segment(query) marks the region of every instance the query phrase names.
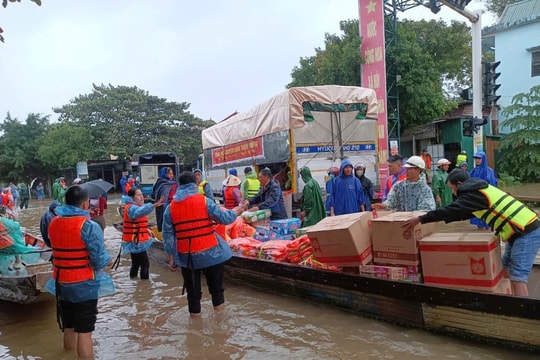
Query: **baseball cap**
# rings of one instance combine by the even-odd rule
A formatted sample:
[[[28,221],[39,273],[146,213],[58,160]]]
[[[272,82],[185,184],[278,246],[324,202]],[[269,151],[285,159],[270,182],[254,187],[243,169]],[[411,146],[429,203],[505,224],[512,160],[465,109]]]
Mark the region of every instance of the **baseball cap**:
[[[415,168],[425,169],[425,162],[418,156],[410,156],[412,157],[408,158],[404,166],[408,168],[417,167]]]

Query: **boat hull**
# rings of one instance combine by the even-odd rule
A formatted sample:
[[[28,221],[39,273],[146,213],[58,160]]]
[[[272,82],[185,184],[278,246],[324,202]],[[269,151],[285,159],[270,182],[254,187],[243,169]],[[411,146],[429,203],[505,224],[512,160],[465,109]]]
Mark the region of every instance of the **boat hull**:
[[[540,354],[540,299],[519,297],[483,292],[442,288],[428,285],[380,279],[345,273],[310,268],[289,264],[236,256],[226,263],[226,276],[231,281],[267,292],[283,295],[302,298],[314,303],[328,305],[360,315],[385,321],[396,324],[424,329],[433,332]],[[166,267],[167,259],[161,242],[155,242],[148,252],[150,260]],[[540,274],[540,270],[535,266],[535,275]]]

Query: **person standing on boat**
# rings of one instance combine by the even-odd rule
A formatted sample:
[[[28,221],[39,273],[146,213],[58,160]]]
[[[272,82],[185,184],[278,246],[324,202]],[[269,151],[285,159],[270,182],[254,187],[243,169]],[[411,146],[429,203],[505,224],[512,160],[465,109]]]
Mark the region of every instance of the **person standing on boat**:
[[[311,226],[316,224],[326,216],[325,206],[324,206],[321,189],[318,183],[312,177],[310,169],[306,166],[305,166],[300,169],[300,174],[305,184],[302,192],[301,217],[303,227]]]
[[[330,206],[330,214],[331,216],[355,213],[365,211],[364,198],[364,191],[360,180],[353,175],[353,165],[348,159],[344,159],[341,164],[339,176],[333,179]]]
[[[519,201],[496,187],[481,179],[473,178],[465,171],[458,169],[453,169],[448,176],[447,183],[456,197],[456,199],[452,204],[429,212],[422,216],[410,220],[404,223],[404,227],[413,227],[419,223],[427,223],[440,221],[451,222],[474,218],[481,219],[487,222],[496,235],[506,244],[502,260],[505,276],[511,280],[513,295],[528,296],[527,282],[536,256],[540,248],[540,222],[537,214]]]
[[[241,185],[240,189],[242,194],[242,198],[245,200],[250,198],[256,195],[259,191],[261,186],[257,173],[253,171],[251,167],[247,167],[244,169],[245,179]]]
[[[48,210],[42,216],[40,220],[40,232],[45,244],[50,248],[51,244],[48,232],[49,225],[53,218],[57,216],[56,212],[56,208],[61,205],[57,200],[53,200],[50,204]]]
[[[153,186],[152,195],[152,199],[158,199],[162,197],[165,199],[162,205],[155,207],[155,213],[158,231],[162,232],[163,216],[166,207],[168,206],[177,190],[177,183],[174,177],[175,177],[173,169],[170,167],[162,167],[159,172],[159,177]]]
[[[252,207],[247,210],[250,211],[256,211],[264,209],[271,209],[271,220],[279,220],[288,218],[284,202],[282,191],[278,181],[273,179],[271,170],[266,167],[259,172],[259,179],[261,187],[258,193],[254,196],[245,200],[242,204],[245,208]]]
[[[224,180],[223,184],[224,188],[223,193],[224,206],[228,209],[232,209],[236,207],[242,203],[242,196],[239,187],[241,184],[241,180],[236,176],[231,174]]]
[[[452,191],[451,190],[446,183],[448,175],[448,169],[451,162],[444,158],[437,162],[438,167],[433,176],[432,185],[432,190],[435,200],[437,208],[448,205],[453,201]]]
[[[110,276],[102,270],[111,263],[111,258],[105,248],[103,233],[99,225],[89,219],[89,198],[88,191],[78,186],[71,186],[65,194],[66,206],[59,206],[56,210],[58,216],[53,219],[49,226],[49,234],[52,247],[53,265],[53,278],[48,281],[45,287],[47,291],[57,296],[57,320],[61,329],[64,333],[64,340],[63,345],[66,350],[76,350],[79,358],[89,358],[93,356],[92,334],[95,328],[98,311],[97,307],[98,297],[115,293],[114,285]]]
[[[498,185],[498,181],[495,173],[493,169],[488,166],[486,155],[484,151],[478,151],[473,156],[475,164],[475,167],[471,170],[470,175],[473,178],[478,178],[484,180],[489,184],[496,187]],[[470,221],[471,224],[477,226],[478,229],[482,230],[489,230],[490,226],[480,219],[476,218],[472,218]]]
[[[199,317],[201,312],[201,273],[204,273],[215,311],[222,311],[224,307],[224,290],[223,286],[224,272],[224,263],[232,257],[231,249],[221,236],[214,231],[214,222],[225,225],[233,223],[243,211],[243,207],[239,206],[231,210],[222,208],[199,192],[195,174],[185,171],[179,175],[179,187],[172,201],[165,211],[164,216],[162,237],[166,253],[175,256],[175,261],[180,265],[184,282],[184,289],[187,290],[188,308],[191,317]]]
[[[382,203],[373,204],[373,208],[378,209],[386,209],[396,211],[427,211],[435,209],[436,205],[431,188],[425,182],[421,180],[420,175],[425,167],[424,161],[418,156],[411,156],[406,162],[404,166],[406,169],[406,179],[393,185],[388,195],[387,200]]]
[[[389,157],[388,161],[387,159],[388,165],[389,175],[386,181],[386,184],[382,196],[382,201],[386,200],[391,189],[394,184],[400,181],[405,180],[406,176],[406,168],[402,166],[403,159],[400,155],[396,154]]]
[[[146,251],[151,245],[155,238],[155,234],[148,228],[148,215],[157,207],[162,205],[164,201],[163,197],[154,203],[144,203],[144,196],[141,189],[131,188],[128,192],[128,196],[122,196],[122,201],[125,205],[123,218],[122,251],[131,255],[132,264],[130,270],[130,278],[136,278],[140,271],[140,280],[149,280],[149,259]]]
[[[325,208],[327,216],[330,215],[330,207],[331,199],[332,187],[333,179],[338,176],[339,176],[339,168],[335,167],[331,167],[327,172],[328,176],[325,185],[326,196],[325,201]]]

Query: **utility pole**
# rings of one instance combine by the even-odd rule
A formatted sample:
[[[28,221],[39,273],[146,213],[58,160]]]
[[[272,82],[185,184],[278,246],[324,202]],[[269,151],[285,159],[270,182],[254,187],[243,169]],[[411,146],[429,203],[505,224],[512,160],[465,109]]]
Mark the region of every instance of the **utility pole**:
[[[471,11],[464,8],[472,0],[437,0],[443,4],[467,18],[471,22],[472,34],[472,70],[473,104],[473,118],[483,119],[482,108],[483,97],[482,74],[482,59],[481,36],[481,11]],[[478,131],[474,133],[474,151],[483,151],[483,132],[481,126]]]

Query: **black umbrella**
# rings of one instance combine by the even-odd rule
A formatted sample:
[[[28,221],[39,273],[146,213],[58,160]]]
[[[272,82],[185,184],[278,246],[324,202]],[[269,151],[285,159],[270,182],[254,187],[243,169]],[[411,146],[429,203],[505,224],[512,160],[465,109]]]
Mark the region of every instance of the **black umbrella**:
[[[89,193],[90,198],[95,198],[100,196],[105,193],[106,193],[114,186],[112,183],[99,179],[97,180],[93,180],[82,184],[80,186],[88,191]]]

